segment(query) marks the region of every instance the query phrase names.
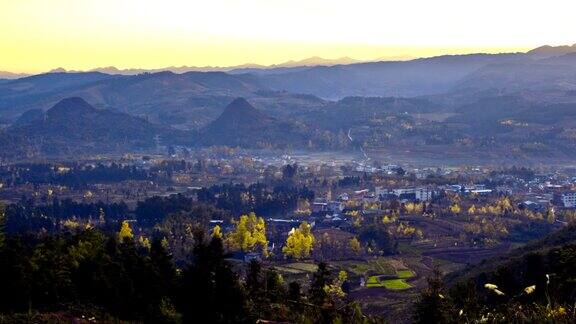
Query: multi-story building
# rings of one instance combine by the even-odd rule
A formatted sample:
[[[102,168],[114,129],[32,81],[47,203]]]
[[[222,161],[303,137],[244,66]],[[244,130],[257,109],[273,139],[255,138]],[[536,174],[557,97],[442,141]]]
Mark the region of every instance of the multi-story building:
[[[576,192],[568,191],[563,192],[555,193],[553,199],[554,204],[564,207],[569,208],[575,208],[576,206]]]

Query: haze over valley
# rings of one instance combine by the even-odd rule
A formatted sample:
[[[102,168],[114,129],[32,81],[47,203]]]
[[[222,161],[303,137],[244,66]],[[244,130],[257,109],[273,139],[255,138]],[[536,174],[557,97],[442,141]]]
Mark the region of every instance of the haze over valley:
[[[486,323],[576,323],[576,58],[574,1],[552,0],[545,2],[486,0],[478,3],[450,0],[379,1],[279,0],[162,0],[30,0],[0,2],[0,323],[162,323],[427,324]]]

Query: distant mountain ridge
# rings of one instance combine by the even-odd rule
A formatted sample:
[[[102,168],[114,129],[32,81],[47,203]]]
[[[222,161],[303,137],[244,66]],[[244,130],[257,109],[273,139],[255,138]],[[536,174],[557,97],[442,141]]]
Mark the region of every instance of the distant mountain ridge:
[[[538,58],[546,58],[556,56],[560,56],[572,53],[576,53],[576,44],[571,45],[553,46],[546,45],[536,48],[527,52],[527,54]]]
[[[70,73],[97,72],[115,75],[136,75],[146,73],[171,72],[176,73],[199,72],[228,72],[237,70],[254,69],[260,69],[262,70],[280,68],[308,67],[313,66],[325,66],[342,65],[358,63],[363,61],[347,57],[343,57],[334,59],[327,59],[315,56],[301,60],[292,60],[278,64],[266,65],[250,63],[230,66],[183,66],[177,67],[173,66],[162,68],[153,69],[135,68],[122,69],[112,66],[96,68],[87,71],[67,70],[61,67],[50,70],[48,73]]]
[[[28,76],[31,74],[20,73],[16,73],[4,71],[0,71],[0,79],[4,79],[9,80],[16,79]]]

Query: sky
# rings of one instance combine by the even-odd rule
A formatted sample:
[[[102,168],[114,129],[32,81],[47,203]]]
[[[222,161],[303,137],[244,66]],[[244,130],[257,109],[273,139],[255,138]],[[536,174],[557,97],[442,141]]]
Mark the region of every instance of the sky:
[[[273,64],[315,56],[334,58],[346,56],[362,60],[399,56],[425,57],[434,55],[485,52],[489,53],[523,51],[545,44],[556,45],[576,43],[576,0],[481,0],[361,0],[347,1],[329,0],[105,0],[0,0],[0,71],[28,73],[42,72],[59,67],[75,70],[84,70],[112,65],[121,68],[160,68],[170,66],[228,66],[246,63]]]

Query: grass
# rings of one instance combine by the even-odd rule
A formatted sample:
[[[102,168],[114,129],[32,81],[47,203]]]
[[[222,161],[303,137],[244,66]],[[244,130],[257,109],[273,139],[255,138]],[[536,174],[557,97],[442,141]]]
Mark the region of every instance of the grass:
[[[316,272],[317,270],[317,265],[312,263],[309,263],[297,262],[295,263],[285,264],[284,267],[298,270],[306,272]]]
[[[396,272],[399,279],[406,279],[414,277],[414,273],[410,270],[400,270]]]
[[[389,290],[403,290],[411,288],[413,286],[406,282],[405,279],[411,278],[414,276],[414,272],[410,270],[400,270],[396,272],[397,279],[389,279],[381,280],[379,276],[372,276],[368,277],[367,281],[365,286],[368,288],[383,287]]]
[[[366,282],[366,287],[370,288],[377,287],[383,287],[383,285],[380,280],[378,276],[370,276]]]
[[[391,290],[403,290],[408,289],[413,287],[403,279],[389,279],[387,280],[383,280],[381,283],[384,288]]]
[[[382,274],[393,275],[395,272],[393,267],[387,262],[385,258],[380,257],[378,258],[372,259],[365,261],[354,261],[352,262],[348,261],[333,263],[343,270],[358,276],[363,276],[371,274]]]

